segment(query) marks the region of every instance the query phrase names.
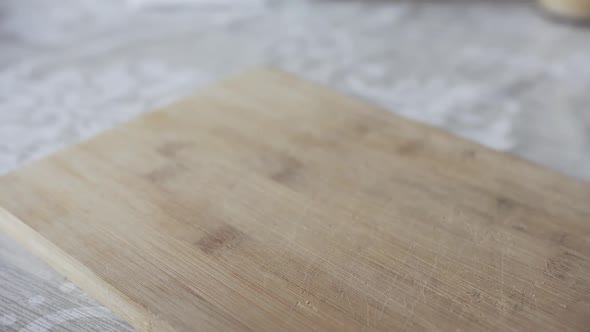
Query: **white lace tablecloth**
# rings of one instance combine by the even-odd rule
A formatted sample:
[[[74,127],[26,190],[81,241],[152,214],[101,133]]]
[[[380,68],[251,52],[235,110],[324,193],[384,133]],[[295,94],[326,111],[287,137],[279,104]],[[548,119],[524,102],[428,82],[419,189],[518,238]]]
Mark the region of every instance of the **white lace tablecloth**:
[[[272,65],[369,100],[389,110],[437,126],[493,148],[507,151],[581,179],[590,180],[590,30],[547,22],[529,1],[435,1],[273,0],[264,1],[226,0],[210,5],[195,0],[193,6],[142,6],[138,0],[129,5],[118,0],[91,1],[71,0],[5,0],[0,3],[0,173],[4,173],[61,147],[81,140],[142,113],[168,103],[222,77],[254,65]],[[132,328],[0,233],[0,331],[128,331]]]

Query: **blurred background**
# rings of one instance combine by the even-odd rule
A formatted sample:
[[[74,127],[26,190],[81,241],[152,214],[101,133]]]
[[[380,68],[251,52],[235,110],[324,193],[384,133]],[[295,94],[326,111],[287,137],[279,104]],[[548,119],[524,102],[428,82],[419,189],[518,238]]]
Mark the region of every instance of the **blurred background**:
[[[1,0],[0,5],[0,174],[155,108],[163,106],[221,78],[253,66],[270,65],[370,101],[386,109],[441,128],[494,149],[506,151],[584,181],[590,181],[590,28],[548,18],[534,0],[113,0]],[[0,233],[0,331],[132,331],[129,327],[61,277]]]

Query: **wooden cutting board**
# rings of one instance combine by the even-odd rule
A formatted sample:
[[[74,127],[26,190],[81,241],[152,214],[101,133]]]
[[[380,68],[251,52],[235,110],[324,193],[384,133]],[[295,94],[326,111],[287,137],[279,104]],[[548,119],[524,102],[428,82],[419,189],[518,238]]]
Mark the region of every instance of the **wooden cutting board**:
[[[0,227],[82,288],[142,331],[179,331],[266,330],[272,331],[347,330],[421,331],[426,330],[520,330],[587,331],[590,327],[590,186],[426,126],[399,117],[279,72],[262,70],[245,73],[164,110],[153,113],[0,178]]]

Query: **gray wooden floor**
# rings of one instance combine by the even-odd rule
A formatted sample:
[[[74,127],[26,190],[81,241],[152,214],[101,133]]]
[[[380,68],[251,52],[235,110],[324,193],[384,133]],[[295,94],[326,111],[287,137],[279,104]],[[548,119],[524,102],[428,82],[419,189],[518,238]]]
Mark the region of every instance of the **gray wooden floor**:
[[[167,11],[121,7],[119,0],[84,2],[72,0],[4,0],[0,4],[0,173],[5,173],[68,144],[72,144],[151,109],[181,97],[217,79],[253,65],[267,64],[290,71],[383,106],[387,109],[439,127],[496,149],[504,150],[586,181],[590,180],[590,30],[562,25],[545,20],[529,1],[442,0],[386,1],[334,0],[268,1],[269,6],[241,5],[236,10],[225,6]],[[129,331],[133,329],[0,232],[0,331]]]

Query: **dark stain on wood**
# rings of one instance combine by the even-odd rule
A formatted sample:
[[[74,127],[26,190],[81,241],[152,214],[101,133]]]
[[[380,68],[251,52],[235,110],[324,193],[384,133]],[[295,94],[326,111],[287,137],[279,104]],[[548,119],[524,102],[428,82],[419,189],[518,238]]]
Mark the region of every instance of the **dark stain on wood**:
[[[420,139],[415,139],[417,140],[411,140],[403,143],[397,150],[399,154],[404,155],[411,155],[416,153],[423,149],[425,147],[425,143],[424,141]]]
[[[271,176],[272,179],[278,182],[283,183],[288,183],[293,181],[297,176],[303,167],[303,164],[298,160],[294,158],[289,156],[279,158],[281,159],[278,162],[278,170],[274,172]]]
[[[243,237],[243,233],[231,225],[226,224],[219,227],[213,231],[197,241],[196,244],[202,251],[208,254],[213,254],[224,248],[228,247],[232,247],[236,245]]]
[[[515,207],[516,203],[510,199],[505,197],[504,197],[501,196],[496,198],[496,205],[498,209],[502,211],[511,210]]]
[[[166,164],[151,171],[145,175],[146,179],[155,184],[165,182],[175,177],[179,174],[185,171],[184,167],[178,164],[174,163],[169,163],[171,164]]]
[[[462,156],[466,159],[475,159],[477,156],[477,151],[473,149],[467,149],[462,151]]]
[[[515,224],[511,225],[511,228],[521,232],[527,232],[527,227],[525,225],[521,224]]]
[[[192,142],[184,141],[169,141],[171,142],[166,142],[157,147],[156,151],[161,155],[168,158],[174,158],[182,151],[190,148],[194,145]]]
[[[362,138],[369,134],[371,131],[371,127],[365,123],[359,122],[354,125],[354,131],[359,138]]]

